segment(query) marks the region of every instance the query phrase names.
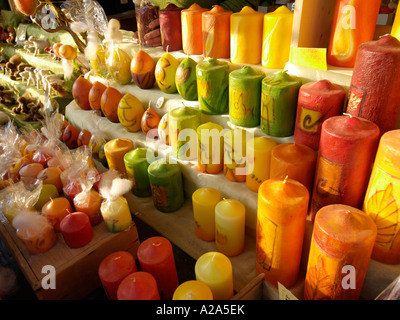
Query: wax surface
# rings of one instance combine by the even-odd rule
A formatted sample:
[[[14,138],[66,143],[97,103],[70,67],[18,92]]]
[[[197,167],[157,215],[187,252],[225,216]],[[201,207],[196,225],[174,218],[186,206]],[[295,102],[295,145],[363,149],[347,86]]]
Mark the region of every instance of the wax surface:
[[[158,290],[157,283],[154,277],[150,274],[146,272],[141,271],[137,271],[130,274],[123,279],[118,288],[117,293],[117,300],[160,300],[160,296]]]
[[[60,224],[60,230],[67,245],[72,248],[79,248],[84,246],[92,240],[93,236],[93,230],[89,218],[85,213],[81,212],[74,212],[64,217]]]
[[[196,280],[189,280],[179,285],[179,286],[175,291],[172,300],[213,300],[213,295],[211,289],[204,283],[200,281]]]
[[[202,26],[202,13],[209,10],[202,7],[195,3],[187,9],[183,9],[181,12],[182,34],[182,38],[183,52],[189,55],[199,55],[203,54]]]
[[[223,168],[223,150],[224,146],[223,133],[223,127],[217,124],[209,122],[198,126],[197,130],[198,148],[198,154],[197,158],[199,171],[206,173],[215,174],[219,173]]]
[[[110,200],[106,200],[102,202],[100,210],[108,230],[114,233],[123,231],[130,227],[132,223],[132,218],[129,206],[127,201],[125,197],[121,196],[117,198]]]
[[[181,14],[182,8],[177,7],[174,3],[169,3],[165,8],[159,11],[160,32],[161,32],[163,50],[169,52],[180,50],[182,50],[182,33]]]
[[[132,140],[124,138],[118,138],[108,141],[104,146],[104,150],[108,165],[110,170],[115,170],[119,172],[125,176],[126,172],[125,165],[123,157],[124,157],[125,153],[133,149],[134,145]]]
[[[233,129],[228,131],[224,135],[224,176],[229,180],[235,182],[242,182],[246,181],[246,145],[247,141],[251,138],[247,136],[247,132],[243,130],[239,129]]]
[[[400,40],[400,11],[396,11],[396,14],[394,22],[392,27],[391,34],[392,36],[398,38],[396,39]]]

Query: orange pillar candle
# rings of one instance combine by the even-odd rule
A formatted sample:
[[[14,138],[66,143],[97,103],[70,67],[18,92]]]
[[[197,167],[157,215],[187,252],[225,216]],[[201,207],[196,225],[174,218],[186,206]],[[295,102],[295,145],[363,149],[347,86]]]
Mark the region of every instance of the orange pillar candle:
[[[247,135],[247,131],[239,129],[231,129],[233,130],[226,131],[224,135],[224,176],[229,180],[235,182],[242,182],[246,181],[246,146],[248,138]]]
[[[210,122],[197,126],[198,150],[198,155],[197,159],[198,163],[198,170],[204,173],[215,174],[219,173],[223,168],[223,142],[224,144],[223,135],[223,128],[221,125]]]
[[[75,211],[83,212],[88,215],[89,218],[92,225],[95,225],[104,220],[101,213],[101,205],[103,200],[100,194],[95,190],[91,189],[91,190],[82,192],[76,195],[73,200]]]
[[[196,280],[189,280],[179,285],[179,286],[175,291],[172,300],[213,300],[213,295],[211,289],[203,282]]]
[[[304,300],[357,300],[360,294],[370,259],[377,232],[374,222],[363,212],[353,207],[339,204],[333,204],[320,209],[315,219],[309,254],[304,290]]]
[[[134,145],[132,140],[124,138],[118,138],[108,141],[104,146],[104,150],[108,165],[110,170],[115,170],[119,172],[124,176],[126,176],[126,171],[124,159],[124,155],[129,151],[133,149]]]
[[[182,42],[183,52],[188,55],[199,55],[203,54],[202,26],[202,13],[209,10],[194,3],[187,9],[183,9],[181,12],[182,36]]]
[[[89,218],[85,213],[81,212],[74,212],[64,217],[60,224],[60,230],[62,234],[66,244],[71,248],[79,248],[84,246],[92,240],[93,236],[93,230]]]
[[[160,296],[158,290],[157,283],[154,277],[150,273],[141,271],[137,271],[130,274],[123,279],[119,286],[117,290],[117,300],[160,300]]]
[[[297,181],[290,179],[269,179],[261,184],[258,194],[258,203],[256,237],[256,269],[257,273],[264,273],[266,280],[276,286],[278,282],[288,288],[295,284],[298,278],[301,259],[302,248],[309,200],[309,193],[306,187]]]
[[[60,223],[63,218],[73,211],[72,207],[68,199],[64,197],[57,197],[45,203],[41,210],[43,217],[44,215],[53,227],[54,231],[60,232]]]

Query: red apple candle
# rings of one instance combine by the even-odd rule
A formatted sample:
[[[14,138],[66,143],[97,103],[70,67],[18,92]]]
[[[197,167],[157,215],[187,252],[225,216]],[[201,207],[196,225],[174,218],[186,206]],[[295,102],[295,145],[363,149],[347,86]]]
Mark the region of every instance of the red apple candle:
[[[60,230],[67,245],[71,248],[79,248],[84,246],[89,243],[92,239],[93,235],[93,231],[88,215],[82,212],[74,212],[69,214],[61,221],[60,226]]]
[[[170,3],[163,9],[159,11],[159,19],[163,50],[169,52],[173,51],[182,50],[182,35],[181,16],[181,12],[183,8],[178,7],[174,4]]]
[[[160,300],[160,296],[158,290],[157,283],[154,277],[149,272],[138,271],[131,274],[124,278],[120,284],[117,291],[117,296],[118,300]]]

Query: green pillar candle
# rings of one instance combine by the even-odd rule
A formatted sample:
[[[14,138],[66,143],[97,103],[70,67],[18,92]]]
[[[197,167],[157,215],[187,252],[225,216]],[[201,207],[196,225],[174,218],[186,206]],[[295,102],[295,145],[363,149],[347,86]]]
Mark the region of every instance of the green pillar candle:
[[[206,114],[217,115],[223,114],[228,112],[229,106],[229,66],[227,62],[217,60],[212,58],[197,64],[196,68],[197,76],[197,84],[199,105],[202,112]]]
[[[125,154],[124,159],[127,175],[129,179],[133,182],[132,190],[133,194],[139,197],[147,197],[152,195],[151,190],[150,183],[148,175],[148,168],[151,163],[155,160],[155,155],[148,148],[144,147],[132,150]]]
[[[181,169],[179,163],[170,163],[168,159],[160,159],[151,163],[148,168],[148,172],[151,188],[154,205],[159,211],[169,213],[177,210],[184,204],[184,193],[183,189]]]
[[[261,94],[261,84],[262,80],[265,76],[264,72],[256,70],[249,66],[243,66],[241,69],[233,71],[229,74],[229,118],[231,123],[238,126],[249,127],[254,127],[260,125]]]
[[[293,135],[296,117],[298,94],[302,82],[300,78],[294,76],[288,75],[286,71],[282,71],[270,76],[265,77],[262,82],[261,107],[261,121],[260,125],[261,129],[265,134],[276,137],[285,137]]]

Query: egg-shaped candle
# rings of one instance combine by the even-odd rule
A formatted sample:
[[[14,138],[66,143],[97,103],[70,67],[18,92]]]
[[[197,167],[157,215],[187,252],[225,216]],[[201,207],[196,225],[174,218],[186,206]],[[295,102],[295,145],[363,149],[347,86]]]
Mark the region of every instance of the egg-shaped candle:
[[[212,174],[216,174],[220,172],[223,168],[223,155],[224,149],[223,130],[223,126],[213,123],[209,122],[198,126],[197,130],[198,146],[198,154],[197,158],[198,162],[198,170],[202,172]]]
[[[126,153],[134,148],[134,144],[131,139],[123,138],[116,138],[118,139],[113,139],[107,142],[104,146],[104,152],[108,163],[109,169],[117,171],[124,176],[126,176],[126,170],[124,160],[124,156]]]
[[[169,3],[165,8],[159,11],[159,16],[160,30],[162,42],[162,47],[164,51],[170,52],[180,50],[182,50],[182,33],[181,16],[181,12],[183,8],[177,7],[174,3]]]
[[[188,55],[203,55],[202,20],[202,13],[209,10],[202,7],[195,3],[194,3],[187,9],[183,9],[181,12],[182,38],[183,52]]]

